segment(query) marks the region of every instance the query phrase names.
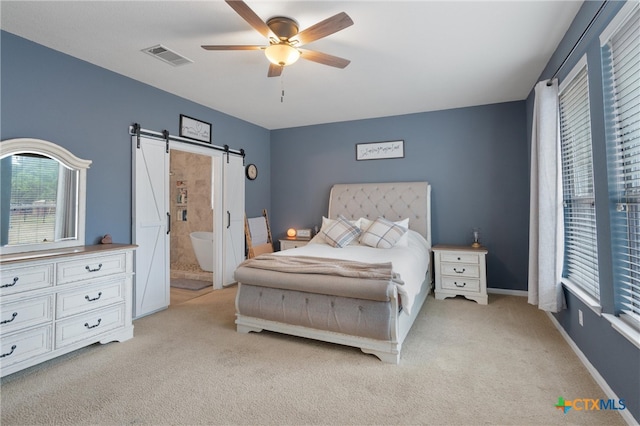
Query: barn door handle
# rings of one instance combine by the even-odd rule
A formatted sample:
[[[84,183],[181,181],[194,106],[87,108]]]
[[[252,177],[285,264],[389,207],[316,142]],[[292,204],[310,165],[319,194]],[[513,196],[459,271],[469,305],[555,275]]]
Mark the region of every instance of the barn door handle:
[[[227,224],[226,228],[229,229],[230,227],[231,216],[230,211],[227,211]]]
[[[167,230],[166,234],[169,235],[171,231],[171,216],[169,212],[167,212]]]

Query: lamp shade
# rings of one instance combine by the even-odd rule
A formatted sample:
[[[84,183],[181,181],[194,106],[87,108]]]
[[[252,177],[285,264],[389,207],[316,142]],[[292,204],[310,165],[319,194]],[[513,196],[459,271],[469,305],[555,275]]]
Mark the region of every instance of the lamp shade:
[[[292,64],[298,60],[300,56],[300,52],[296,49],[288,44],[284,43],[280,43],[278,44],[273,44],[269,46],[265,49],[265,54],[269,61],[275,65],[286,66]]]
[[[296,230],[293,228],[289,228],[287,231],[287,236],[290,237],[295,237],[296,235]]]

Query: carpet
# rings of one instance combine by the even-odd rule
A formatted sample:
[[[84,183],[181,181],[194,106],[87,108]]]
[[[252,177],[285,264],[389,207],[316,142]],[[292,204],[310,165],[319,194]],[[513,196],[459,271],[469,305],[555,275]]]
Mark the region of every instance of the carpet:
[[[172,278],[170,283],[170,287],[196,291],[203,289],[207,287],[211,287],[212,283],[207,281],[197,280],[182,278]]]
[[[235,331],[235,286],[212,292],[134,321],[134,338],[125,342],[93,345],[1,379],[0,425],[217,425],[331,425],[335,424],[382,425],[625,425],[623,418],[615,411],[558,410],[555,406],[560,396],[568,400],[579,398],[605,399],[605,395],[546,316],[522,297],[491,295],[487,306],[458,298],[439,301],[430,296],[405,341],[400,365],[389,365],[354,348],[268,332],[240,334]]]

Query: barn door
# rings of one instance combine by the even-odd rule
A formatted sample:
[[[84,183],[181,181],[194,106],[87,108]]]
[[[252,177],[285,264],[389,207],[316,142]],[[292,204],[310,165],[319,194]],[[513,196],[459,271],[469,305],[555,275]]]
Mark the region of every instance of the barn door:
[[[138,247],[135,253],[134,317],[137,318],[168,307],[170,302],[169,239],[170,226],[169,205],[169,156],[167,143],[162,140],[140,137],[138,146],[138,138],[134,135],[133,140],[133,218],[133,241]]]
[[[243,162],[243,158],[239,156],[226,154],[223,160],[223,212],[224,216],[223,233],[223,263],[224,267],[223,272],[223,285],[228,285],[235,282],[234,275],[235,269],[244,259],[244,207],[245,187]]]

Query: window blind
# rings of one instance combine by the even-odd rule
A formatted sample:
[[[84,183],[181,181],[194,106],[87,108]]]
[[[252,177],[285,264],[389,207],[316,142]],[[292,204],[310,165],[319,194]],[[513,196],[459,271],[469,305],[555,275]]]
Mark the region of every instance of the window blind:
[[[586,65],[578,64],[582,67],[561,91],[559,96],[561,149],[563,192],[563,207],[565,236],[563,279],[578,287],[599,301],[599,295],[596,226],[595,201],[594,192],[591,132],[587,71]]]
[[[640,327],[640,9],[637,5],[627,21],[616,29],[602,49],[603,63],[603,74],[608,127],[608,141],[612,155],[610,162],[614,172],[614,181],[612,186],[613,200],[617,210],[612,215],[612,223],[614,251],[614,259],[616,263],[615,284],[616,306],[618,313],[626,314]]]
[[[51,159],[33,154],[13,155],[11,168],[12,172],[11,177],[10,223],[8,240],[9,244],[39,243],[45,240],[54,241],[55,214],[57,194],[59,162]]]

